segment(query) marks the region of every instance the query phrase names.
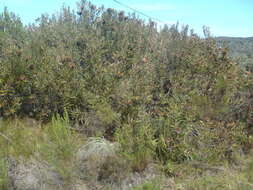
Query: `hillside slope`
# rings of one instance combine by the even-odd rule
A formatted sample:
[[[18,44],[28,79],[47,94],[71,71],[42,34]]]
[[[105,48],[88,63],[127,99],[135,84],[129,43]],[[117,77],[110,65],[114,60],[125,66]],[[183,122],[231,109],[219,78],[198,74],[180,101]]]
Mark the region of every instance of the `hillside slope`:
[[[247,69],[247,70],[252,72],[253,70],[253,37],[244,38],[234,37],[217,37],[216,40],[220,45],[226,46],[229,48],[230,52],[230,56],[235,59],[238,63]]]

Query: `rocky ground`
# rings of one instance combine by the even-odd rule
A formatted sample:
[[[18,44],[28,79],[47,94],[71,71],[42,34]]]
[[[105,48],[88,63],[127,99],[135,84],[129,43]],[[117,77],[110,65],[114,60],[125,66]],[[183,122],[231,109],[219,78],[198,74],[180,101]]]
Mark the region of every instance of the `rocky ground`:
[[[129,190],[140,185],[153,180],[159,182],[163,180],[166,185],[164,176],[158,170],[155,165],[148,166],[145,170],[140,173],[121,170],[125,165],[127,169],[127,163],[123,161],[123,163],[118,163],[120,168],[111,168],[112,171],[106,167],[114,162],[121,162],[117,157],[117,150],[120,148],[118,143],[111,143],[104,139],[96,139],[92,138],[88,143],[81,147],[75,155],[76,164],[74,168],[76,179],[72,179],[70,184],[65,182],[61,177],[61,175],[51,166],[46,162],[39,159],[32,158],[27,160],[21,159],[8,158],[9,170],[8,168],[9,186],[10,190],[53,190],[57,189],[76,190],[83,190],[112,189],[119,190],[117,189]],[[167,188],[169,189],[169,184],[167,184]]]

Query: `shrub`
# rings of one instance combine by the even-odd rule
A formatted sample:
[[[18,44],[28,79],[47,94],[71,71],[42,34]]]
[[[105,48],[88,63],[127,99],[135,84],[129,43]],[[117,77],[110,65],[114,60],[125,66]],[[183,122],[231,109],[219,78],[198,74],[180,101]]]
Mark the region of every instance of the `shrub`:
[[[155,145],[156,143],[153,135],[153,131],[151,127],[143,122],[132,123],[132,125],[129,125],[123,126],[121,130],[120,128],[117,132],[116,137],[117,140],[121,145],[122,154],[130,161],[132,170],[135,171],[139,172],[143,171],[152,160],[154,153]]]

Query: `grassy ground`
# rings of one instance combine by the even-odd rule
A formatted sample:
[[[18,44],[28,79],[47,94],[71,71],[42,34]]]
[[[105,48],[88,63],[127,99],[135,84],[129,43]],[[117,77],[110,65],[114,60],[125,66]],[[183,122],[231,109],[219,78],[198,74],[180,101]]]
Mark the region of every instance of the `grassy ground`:
[[[8,178],[7,174],[8,166],[5,158],[13,158],[19,160],[28,160],[35,159],[41,161],[45,161],[51,165],[59,173],[66,183],[70,183],[73,176],[74,170],[74,154],[77,150],[79,146],[85,142],[85,138],[81,135],[74,132],[70,131],[67,119],[54,118],[51,123],[46,125],[42,125],[36,121],[28,119],[20,120],[14,119],[16,120],[1,122],[0,127],[0,143],[1,147],[0,154],[2,158],[0,164],[1,169],[0,180],[0,187],[5,188],[8,182]]]
[[[0,128],[0,142],[1,148],[0,152],[1,156],[0,163],[0,185],[1,189],[8,189],[9,178],[8,177],[8,165],[6,158],[13,158],[19,160],[29,160],[33,159],[49,163],[60,175],[63,180],[66,187],[75,182],[76,178],[80,178],[80,173],[77,177],[76,153],[81,146],[87,144],[87,138],[83,135],[71,130],[67,116],[65,118],[55,117],[48,125],[43,125],[34,120],[28,119],[19,120],[15,119],[11,121],[1,121]],[[236,162],[232,163],[208,163],[190,161],[179,164],[172,164],[165,166],[156,165],[157,170],[163,171],[153,179],[133,187],[131,189],[140,190],[158,190],[162,189],[185,190],[216,190],[220,189],[229,190],[249,190],[253,188],[253,156],[250,154],[246,156],[238,156]],[[103,172],[103,179],[112,179],[109,184],[114,183],[116,175],[118,181],[123,181],[131,172],[123,174],[126,170],[127,163],[123,161],[123,157],[117,157],[117,159],[113,158],[113,162],[108,161],[98,167],[101,168],[90,167],[91,170],[98,170],[100,173]],[[102,182],[100,187],[113,187],[107,184]],[[88,181],[84,179],[85,183],[95,182],[98,178]],[[97,146],[98,154],[103,150]],[[118,177],[121,172],[122,178]]]

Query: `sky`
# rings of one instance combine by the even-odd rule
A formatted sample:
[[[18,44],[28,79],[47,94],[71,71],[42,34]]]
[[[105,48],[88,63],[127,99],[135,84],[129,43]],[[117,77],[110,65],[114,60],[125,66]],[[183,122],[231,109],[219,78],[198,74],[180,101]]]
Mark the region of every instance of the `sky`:
[[[138,10],[151,17],[156,18],[161,21],[160,26],[164,23],[173,24],[178,22],[182,25],[188,24],[190,28],[194,29],[194,31],[200,35],[203,35],[202,28],[204,25],[209,27],[213,36],[249,37],[253,37],[253,0],[117,0],[133,8]],[[50,14],[59,12],[62,5],[69,6],[73,9],[76,9],[76,3],[80,0],[0,0],[0,11],[2,12],[5,6],[11,11],[20,16],[22,21],[26,24],[34,22],[42,13],[46,13]],[[126,12],[132,12],[131,10],[118,4],[113,0],[91,0],[89,1],[98,6],[104,5],[106,8],[110,7],[119,10],[123,10]],[[145,17],[141,16],[139,17],[143,18]]]

